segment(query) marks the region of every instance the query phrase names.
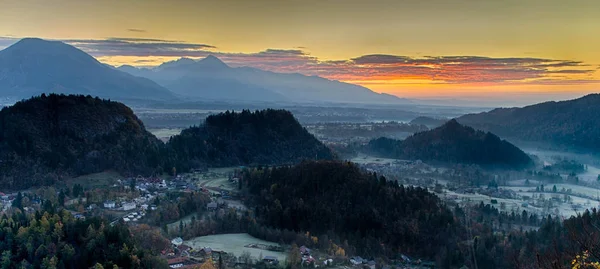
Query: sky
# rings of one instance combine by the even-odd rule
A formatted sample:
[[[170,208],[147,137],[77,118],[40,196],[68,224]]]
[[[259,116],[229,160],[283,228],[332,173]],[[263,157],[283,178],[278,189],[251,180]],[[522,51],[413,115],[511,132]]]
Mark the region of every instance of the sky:
[[[155,66],[181,57],[200,58],[213,54],[232,66],[251,66],[278,72],[295,72],[364,85],[372,90],[410,98],[432,99],[441,98],[531,100],[565,99],[600,91],[600,4],[595,0],[375,0],[217,0],[213,1],[189,0],[110,0],[92,1],[70,0],[0,0],[0,48],[5,47],[24,37],[37,37],[64,41],[89,53],[102,62],[114,65]]]

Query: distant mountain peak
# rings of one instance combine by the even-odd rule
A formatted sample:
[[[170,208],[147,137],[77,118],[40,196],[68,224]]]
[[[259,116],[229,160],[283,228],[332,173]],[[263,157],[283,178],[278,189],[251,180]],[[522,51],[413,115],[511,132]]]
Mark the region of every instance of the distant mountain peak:
[[[15,56],[26,54],[45,55],[66,55],[66,54],[83,56],[85,53],[74,47],[65,43],[58,41],[46,40],[38,38],[23,38],[17,42],[2,51],[5,54],[15,54]],[[95,60],[92,56],[86,55],[91,59]]]
[[[105,98],[118,99],[153,99],[174,98],[173,94],[166,89],[148,79],[132,76],[113,67],[100,62],[92,56],[73,46],[60,41],[46,40],[35,38],[24,38],[7,48],[0,51],[0,96],[7,96],[19,98],[27,98],[33,95],[51,92],[73,94],[95,95]]]
[[[457,120],[453,118],[454,119],[452,119],[448,121],[445,124],[441,125],[448,128],[449,127],[457,127],[462,126]]]
[[[205,66],[208,66],[216,68],[228,68],[230,67],[221,60],[215,56],[213,55],[208,55],[207,57],[197,62]]]

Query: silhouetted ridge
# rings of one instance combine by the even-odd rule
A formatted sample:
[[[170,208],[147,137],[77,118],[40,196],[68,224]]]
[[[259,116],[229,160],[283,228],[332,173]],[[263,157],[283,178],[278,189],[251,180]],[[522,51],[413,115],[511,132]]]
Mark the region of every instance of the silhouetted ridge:
[[[354,164],[334,161],[321,161],[317,162],[304,162],[295,166],[268,169],[255,173],[248,171],[243,177],[243,184],[247,185],[257,206],[254,212],[258,219],[268,226],[318,236],[321,241],[328,237],[333,243],[343,247],[348,252],[363,256],[377,256],[382,254],[392,257],[401,253],[423,257],[433,257],[438,251],[440,246],[444,246],[452,236],[459,224],[455,222],[452,214],[435,195],[422,188],[404,187],[377,175],[364,173]],[[283,235],[290,234],[284,230]],[[291,233],[293,241],[295,233]]]
[[[57,41],[49,41],[36,38],[25,38],[0,52],[0,96],[16,98],[26,98],[43,93],[88,94],[105,98],[120,99],[163,100],[171,100],[175,98],[171,92],[146,78],[136,77],[108,66],[99,62],[93,57],[82,51],[70,45]],[[133,70],[131,66],[123,69]]]
[[[520,108],[500,108],[487,112],[462,116],[458,120],[462,123],[484,130],[493,132],[503,137],[520,139],[525,141],[542,142],[570,149],[574,149],[587,152],[600,153],[600,105],[600,94],[592,94],[573,100],[557,102],[547,102]]]
[[[14,189],[52,183],[62,178],[113,169],[127,175],[149,175],[156,172],[161,172],[158,157],[164,145],[155,137],[145,130],[143,123],[134,115],[130,108],[120,103],[79,95],[63,95],[50,94],[19,102],[10,107],[3,108],[0,113],[0,187]]]
[[[291,164],[306,159],[332,159],[333,155],[331,151],[303,128],[289,111],[268,109],[252,112],[247,110],[237,113],[228,111],[217,115],[209,116],[203,125],[183,130],[180,135],[175,136],[170,139],[167,145],[176,152],[181,169],[188,169],[195,166],[222,166],[260,164]]]
[[[521,150],[515,146],[491,133],[479,131],[467,126],[463,126],[454,119],[452,119],[443,125],[432,130],[415,134],[402,141],[385,138],[381,138],[370,141],[367,147],[369,151],[381,156],[405,159],[419,159],[425,161],[433,161],[451,163],[462,163],[477,164],[487,166],[499,166],[513,168],[523,168],[532,164],[532,160]]]

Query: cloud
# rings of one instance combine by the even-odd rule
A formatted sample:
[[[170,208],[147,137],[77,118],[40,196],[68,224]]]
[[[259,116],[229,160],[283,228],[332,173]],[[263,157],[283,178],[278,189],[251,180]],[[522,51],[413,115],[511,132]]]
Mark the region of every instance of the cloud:
[[[146,33],[147,31],[143,29],[129,28],[130,29],[125,29],[129,32],[142,33]]]
[[[77,47],[94,56],[135,56],[139,57],[152,56],[187,57],[191,55],[204,55],[209,51],[216,48],[215,46],[197,43],[188,43],[179,41],[158,39],[136,38],[116,38],[110,38],[98,40],[92,39],[71,39],[62,41]]]
[[[119,58],[121,63],[147,66],[182,57],[199,58],[214,55],[233,67],[249,66],[275,72],[300,73],[307,75],[316,75],[336,80],[358,82],[363,81],[399,81],[406,83],[417,81],[426,81],[431,84],[529,84],[538,82],[547,85],[574,85],[578,83],[600,83],[594,76],[599,67],[579,61],[543,58],[521,57],[451,56],[412,56],[381,54],[364,55],[348,59],[332,60],[322,60],[312,55],[300,46],[292,49],[272,48],[253,53],[235,53],[218,51],[216,46],[202,43],[189,43],[177,40],[145,38],[114,37],[103,39],[77,39],[61,40],[83,50],[104,61]],[[0,38],[0,47],[10,45],[19,39],[6,36]]]

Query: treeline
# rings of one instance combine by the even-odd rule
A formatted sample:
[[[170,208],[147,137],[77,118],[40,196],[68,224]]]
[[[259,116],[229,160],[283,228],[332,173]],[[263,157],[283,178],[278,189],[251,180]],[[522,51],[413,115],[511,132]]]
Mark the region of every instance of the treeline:
[[[178,166],[185,170],[199,165],[216,166],[251,165],[293,164],[305,159],[332,159],[333,155],[331,151],[303,128],[289,111],[268,109],[266,110],[252,112],[245,110],[239,113],[227,112],[208,117],[203,125],[183,130],[180,135],[172,137],[167,145],[176,152],[178,160]]]
[[[255,213],[259,222],[281,230],[287,229],[296,233],[309,233],[315,235],[325,235],[330,234],[329,238],[336,239],[335,244],[352,246],[357,254],[378,256],[382,255],[393,256],[402,253],[433,258],[442,245],[446,245],[459,228],[452,215],[436,196],[421,188],[399,186],[395,183],[373,174],[362,173],[355,164],[332,161],[304,162],[294,167],[277,167],[260,170],[246,170],[242,183],[253,196],[252,202],[256,205]]]
[[[415,134],[404,140],[398,140],[383,138],[373,140],[366,146],[366,150],[374,154],[384,157],[450,163],[477,164],[483,166],[520,169],[531,166],[533,162],[530,157],[517,147],[491,133],[485,133],[466,126],[461,125],[455,120],[450,120],[442,126],[432,130]]]
[[[49,185],[64,178],[112,169],[126,176],[147,176],[177,171],[182,172],[197,168],[220,166],[263,164],[287,164],[306,159],[333,159],[332,152],[304,129],[290,112],[282,110],[267,110],[252,112],[245,110],[240,113],[228,112],[208,117],[204,124],[184,130],[181,135],[173,137],[166,145],[144,129],[143,123],[134,115],[131,109],[121,103],[80,95],[63,95],[51,94],[32,98],[0,110],[0,187],[7,189],[22,189],[39,185]]]
[[[465,208],[457,206],[451,211],[432,194],[423,189],[400,186],[374,174],[362,172],[354,165],[349,163],[320,161],[322,162],[304,162],[296,166],[243,170],[242,183],[244,190],[250,193],[255,218],[231,213],[228,227],[235,227],[232,231],[246,231],[256,237],[275,242],[302,244],[321,249],[332,255],[360,255],[366,257],[385,257],[398,260],[400,253],[418,258],[434,260],[440,268],[459,268],[463,266],[470,268],[569,268],[577,255],[589,255],[583,263],[600,261],[600,215],[594,210],[564,221],[550,216],[540,216],[526,211],[505,213],[490,205],[481,204]]]
[[[76,220],[68,211],[62,211],[52,214],[47,212],[27,215],[18,211],[9,217],[4,214],[0,219],[0,267],[5,268],[55,268],[59,269],[74,268],[90,268],[98,264],[106,268],[168,268],[166,261],[154,256],[143,248],[138,247],[127,226],[119,224],[112,226],[96,218],[85,220]]]
[[[168,223],[175,221],[191,214],[204,212],[206,210],[206,206],[211,200],[207,194],[199,192],[193,192],[189,193],[181,192],[168,192],[166,197],[158,197],[154,200],[154,204],[157,205],[157,210],[150,211],[147,216],[151,223],[156,226],[161,227]]]
[[[3,108],[0,112],[0,187],[10,189],[21,189],[36,185],[50,185],[66,176],[93,173],[109,169],[113,169],[123,173],[136,174],[148,174],[155,173],[160,165],[160,151],[163,146],[161,142],[144,129],[143,123],[137,119],[130,108],[120,103],[79,95],[70,96],[50,94],[19,102],[12,106]]]
[[[470,219],[467,224],[468,229],[471,229],[473,237],[472,243],[473,249],[465,252],[469,255],[465,259],[465,265],[473,269],[476,261],[479,268],[521,268],[525,269],[544,268],[558,269],[563,268],[598,268],[588,266],[592,263],[600,261],[600,251],[598,243],[600,239],[600,215],[595,209],[591,211],[586,211],[581,215],[564,220],[548,216],[541,219],[541,225],[538,229],[501,231],[497,229],[488,222],[480,222],[474,219]],[[450,268],[441,260],[439,264],[446,268]],[[523,220],[528,216],[524,212]]]
[[[596,127],[600,125],[600,94],[591,94],[577,99],[558,102],[547,102],[520,108],[500,108],[477,114],[471,114],[460,117],[459,121],[464,124],[495,133],[503,137],[509,137],[527,141],[547,143],[571,150],[575,150],[597,154],[600,150],[600,128]]]

